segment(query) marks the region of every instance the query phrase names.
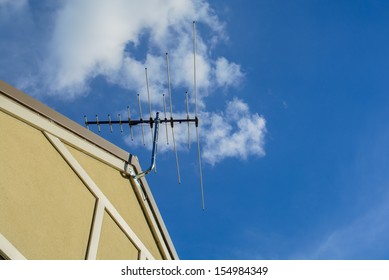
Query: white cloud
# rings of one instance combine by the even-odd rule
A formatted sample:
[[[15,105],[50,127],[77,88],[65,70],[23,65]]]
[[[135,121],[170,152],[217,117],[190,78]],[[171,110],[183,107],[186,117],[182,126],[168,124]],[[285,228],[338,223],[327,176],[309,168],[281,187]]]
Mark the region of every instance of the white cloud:
[[[120,0],[106,1],[102,0],[94,1],[88,0],[86,1],[66,1],[63,9],[59,11],[51,44],[51,53],[47,63],[48,73],[52,73],[53,79],[50,85],[53,92],[60,95],[66,93],[73,97],[83,93],[87,90],[89,79],[101,74],[109,78],[121,68],[123,61],[126,57],[124,51],[127,43],[137,45],[140,37],[145,30],[154,26],[151,37],[159,37],[166,31],[168,15],[175,12],[170,9],[172,1],[166,3],[163,7],[161,1],[126,1]]]
[[[234,100],[229,102],[224,113],[220,114],[212,113],[208,117],[202,118],[208,120],[202,132],[204,139],[203,158],[212,165],[228,157],[232,158],[245,159],[250,155],[265,156],[264,146],[264,142],[266,131],[266,122],[264,118],[255,113],[250,113],[248,105],[239,99],[235,98]]]
[[[215,71],[216,81],[219,86],[224,87],[233,86],[237,86],[241,81],[243,77],[244,76],[242,72],[241,73],[240,65],[237,64],[232,62],[230,63],[226,58],[222,57],[216,60],[216,66]]]
[[[194,104],[193,85],[194,81],[193,68],[193,20],[198,21],[196,66],[198,111],[201,119],[200,129],[204,160],[213,165],[227,157],[240,158],[244,159],[251,155],[264,155],[264,135],[266,130],[264,118],[255,113],[251,113],[247,104],[236,98],[229,102],[222,113],[209,112],[206,99],[210,94],[217,94],[218,90],[239,86],[244,76],[239,65],[230,61],[225,57],[212,57],[217,43],[228,39],[224,24],[205,0],[135,0],[131,1],[123,0],[63,0],[52,16],[46,18],[53,19],[50,40],[41,48],[48,51],[41,56],[45,58],[37,75],[30,69],[18,83],[25,86],[24,90],[31,91],[39,89],[39,94],[47,94],[65,99],[73,100],[90,92],[90,85],[94,78],[101,77],[109,83],[128,89],[135,94],[140,93],[142,102],[147,102],[145,68],[148,68],[151,102],[161,108],[162,102],[162,93],[167,94],[166,62],[165,54],[168,50],[173,95],[188,90],[192,109]],[[175,127],[177,146],[182,149],[187,141],[186,125]],[[193,125],[191,133],[193,142],[195,133]],[[24,5],[28,2],[21,0],[13,3],[19,3]],[[202,35],[206,33],[210,39],[206,40]],[[0,3],[11,3],[10,1],[0,0]],[[159,151],[172,149],[172,145]],[[176,112],[175,116],[181,115]]]
[[[110,81],[135,90],[142,90],[144,86],[144,78],[137,72],[127,68],[135,65],[145,67],[153,67],[152,63],[158,60],[163,62],[160,68],[164,74],[165,50],[169,51],[172,86],[192,87],[193,81],[193,49],[192,20],[197,20],[206,25],[213,31],[213,38],[225,39],[224,24],[220,22],[214,12],[206,1],[176,0],[163,1],[159,0],[137,1],[114,0],[110,1],[100,0],[72,1],[64,1],[64,6],[58,12],[49,52],[45,65],[47,86],[50,93],[56,95],[71,99],[88,92],[88,86],[91,79],[100,75]],[[208,95],[211,87],[236,85],[238,80],[242,77],[239,65],[229,62],[225,57],[215,60],[208,55],[209,49],[206,43],[199,34],[197,40],[197,84],[200,89],[199,94],[199,106],[203,105],[202,98]],[[131,46],[137,52],[141,39],[146,36],[146,56],[142,58],[137,58],[126,50],[126,46]],[[166,86],[166,76],[158,74],[150,79],[151,85],[161,89]],[[139,81],[130,85],[126,80]],[[123,71],[127,72],[128,76],[123,77]]]
[[[205,162],[213,165],[227,158],[235,158],[240,160],[244,160],[251,156],[265,156],[264,144],[266,131],[266,122],[264,118],[256,113],[251,113],[247,104],[236,98],[227,103],[227,107],[224,111],[219,113],[201,112],[199,116],[200,121],[199,125],[200,139],[202,147],[202,157]],[[166,138],[166,129],[164,124],[160,126],[158,151],[161,152],[171,151],[173,149],[172,132],[168,124],[168,135]],[[174,131],[178,151],[187,149],[188,141],[188,128],[186,124],[174,125]],[[137,130],[134,134],[134,142],[129,135],[126,140],[132,147],[137,146],[143,146],[143,137],[140,128],[133,128]],[[196,135],[195,126],[192,124],[189,131],[190,137],[190,145],[193,146],[196,142]],[[151,149],[151,140],[149,127],[145,125],[145,146]],[[187,117],[186,113],[174,114],[175,118],[185,119]],[[170,145],[165,145],[168,139]],[[159,118],[163,118],[162,114]]]

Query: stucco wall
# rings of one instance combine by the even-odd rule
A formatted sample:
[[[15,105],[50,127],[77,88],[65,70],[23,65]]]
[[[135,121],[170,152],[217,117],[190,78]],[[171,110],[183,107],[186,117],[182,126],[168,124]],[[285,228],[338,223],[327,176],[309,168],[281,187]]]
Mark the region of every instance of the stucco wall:
[[[100,239],[98,252],[97,259],[138,259],[139,252],[133,243],[132,243],[107,212],[105,212],[103,225]]]
[[[141,237],[142,241],[155,258],[162,259],[161,255],[151,231],[150,227],[146,220],[142,209],[135,193],[129,179],[122,176],[121,172],[98,160],[74,148],[67,145],[68,149],[81,165],[86,170],[88,174],[112,203],[128,224],[133,230],[137,236]]]
[[[26,259],[85,259],[88,254],[97,209],[98,197],[90,188],[64,155],[42,130],[31,125],[29,120],[8,114],[6,110],[0,110],[0,159],[1,163],[0,174],[0,232]],[[76,143],[69,143],[56,136],[53,136],[77,163],[102,193],[103,199],[108,199],[114,215],[109,214],[105,208],[98,236],[97,259],[138,259],[141,255],[140,247],[149,251],[153,258],[162,259],[162,255],[151,226],[129,179],[122,175],[121,171],[82,150]],[[117,223],[118,218],[125,220],[127,231]],[[127,232],[134,232],[135,237]],[[85,146],[84,140],[80,139],[83,144]]]
[[[86,253],[95,202],[95,199],[42,133],[42,132],[0,111],[1,134],[0,141],[0,157],[1,161],[0,176],[0,231],[27,259],[84,259]]]

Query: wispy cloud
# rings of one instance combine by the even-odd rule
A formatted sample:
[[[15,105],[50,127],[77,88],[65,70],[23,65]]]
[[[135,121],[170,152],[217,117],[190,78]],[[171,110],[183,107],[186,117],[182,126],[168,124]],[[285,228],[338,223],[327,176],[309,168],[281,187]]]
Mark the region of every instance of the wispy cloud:
[[[164,64],[164,55],[166,50],[170,52],[172,81],[173,86],[190,86],[193,82],[193,76],[189,70],[193,67],[193,49],[191,23],[194,18],[207,25],[219,38],[223,37],[224,30],[223,25],[218,19],[207,3],[202,1],[177,0],[163,1],[158,0],[140,1],[131,1],[117,0],[109,1],[100,0],[96,1],[67,1],[58,14],[51,43],[51,52],[46,63],[47,75],[51,76],[49,86],[52,94],[74,98],[87,92],[90,79],[100,75],[113,82],[137,91],[143,90],[144,84],[143,68],[150,67],[161,69]],[[208,92],[215,70],[213,59],[207,56],[208,49],[206,44],[199,35],[198,42],[198,86]],[[148,49],[145,57],[135,58],[134,54],[138,49],[142,36],[147,36],[147,43],[141,47]],[[156,71],[151,82],[153,87],[165,85],[166,75],[160,75],[161,71]],[[225,59],[226,67],[230,64]],[[129,76],[122,76],[124,72]],[[241,75],[235,71],[234,74]]]
[[[69,100],[74,100],[89,93],[91,81],[97,77],[102,77],[109,83],[128,89],[134,93],[146,93],[145,68],[149,70],[151,102],[160,106],[162,102],[161,93],[167,93],[167,86],[165,54],[168,50],[172,89],[193,89],[193,39],[192,20],[198,21],[207,32],[208,41],[199,31],[197,35],[197,55],[196,64],[197,68],[198,108],[202,119],[201,130],[204,157],[207,162],[214,164],[227,157],[246,158],[251,155],[264,156],[264,137],[266,130],[265,119],[256,113],[251,113],[248,105],[241,100],[233,97],[219,113],[211,112],[206,101],[208,96],[215,94],[220,90],[239,86],[245,76],[240,65],[222,56],[214,56],[217,44],[228,40],[226,25],[218,17],[216,13],[206,1],[179,0],[159,0],[137,1],[115,0],[110,1],[99,0],[72,1],[68,0],[59,5],[52,19],[52,27],[46,47],[47,52],[35,75],[26,75],[19,82],[26,90],[39,88],[41,93]],[[179,147],[184,145],[185,139],[180,133],[181,129],[177,129]],[[147,95],[141,94],[142,101],[147,102]],[[193,93],[190,93],[190,103],[194,102]],[[27,1],[17,1],[21,5]]]
[[[384,259],[388,259],[389,255],[389,207],[387,202],[389,198],[388,192],[373,204],[346,220],[344,212],[340,211],[338,215],[343,222],[333,223],[329,224],[328,221],[322,221],[324,227],[321,227],[321,232],[316,229],[312,232],[308,227],[304,236],[304,231],[299,231],[299,235],[280,232],[267,232],[264,230],[245,225],[242,231],[244,235],[244,241],[241,247],[233,248],[233,252],[234,258],[241,259],[282,259],[323,260],[350,260],[360,259],[365,260]]]
[[[13,11],[15,11],[23,8],[27,6],[28,2],[28,0],[0,0],[0,8],[3,9],[9,9]]]
[[[354,159],[341,169],[342,174],[339,180],[339,193],[346,192],[347,202],[339,210],[337,217],[333,217],[335,223],[331,223],[326,228],[326,232],[322,233],[321,238],[314,242],[313,246],[302,254],[302,258],[319,259],[388,259],[389,255],[389,184],[389,179],[387,169],[389,162],[389,149],[387,144],[389,140],[389,134],[381,120],[381,116],[379,113],[376,120],[368,122],[368,128],[361,127],[363,133],[355,141],[357,142]]]
[[[334,230],[326,236],[316,249],[307,257],[314,259],[379,259],[388,256],[388,250],[389,238],[388,234],[389,230],[389,207],[386,200],[384,203],[374,206],[366,213],[340,228]]]
[[[215,74],[216,76],[216,81],[218,85],[222,87],[235,86],[239,85],[243,77],[243,75],[240,68],[241,68],[239,64],[234,63],[230,63],[226,58],[222,57],[221,57],[216,60]]]
[[[207,113],[203,120],[205,120],[205,128],[206,132],[204,138],[205,143],[203,156],[209,163],[214,164],[228,157],[246,159],[250,155],[265,156],[264,146],[264,142],[266,130],[266,122],[264,118],[256,113],[252,114],[249,109],[248,105],[241,100],[236,98],[232,101],[228,102],[226,110],[222,114],[212,113]]]

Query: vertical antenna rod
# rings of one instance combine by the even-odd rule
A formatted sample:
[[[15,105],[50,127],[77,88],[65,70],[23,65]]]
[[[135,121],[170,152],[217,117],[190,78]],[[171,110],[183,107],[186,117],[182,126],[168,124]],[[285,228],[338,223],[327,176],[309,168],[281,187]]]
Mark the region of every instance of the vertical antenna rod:
[[[200,186],[202,201],[202,205],[203,211],[205,208],[204,194],[203,183],[202,173],[201,160],[201,155],[199,137],[198,126],[198,122],[197,101],[197,95],[196,74],[196,23],[197,22],[193,21],[193,46],[194,52],[193,50],[194,56],[194,89],[195,109],[196,129],[197,142],[198,150],[198,162],[200,178]]]
[[[121,133],[123,133],[123,129],[122,124],[121,114],[119,112],[118,114],[120,129]]]
[[[177,152],[176,147],[174,132],[173,118],[172,109],[172,101],[170,83],[170,75],[168,57],[168,52],[166,52],[166,64],[167,70],[168,88],[168,92],[170,100],[170,115],[171,127],[172,131],[173,145],[176,161],[176,165],[178,177],[178,183],[180,184],[181,182],[179,165],[178,160],[178,156]]]
[[[96,121],[98,128],[98,132],[102,132],[101,131],[100,125],[97,113],[96,115]]]
[[[140,120],[143,121],[142,112],[140,100],[140,96],[138,93],[138,103],[140,116]],[[143,141],[143,145],[145,145],[144,130],[143,124],[141,124],[142,136]]]
[[[164,113],[165,125],[166,133],[166,137],[167,145],[169,145],[168,131],[167,124],[166,106],[165,94],[163,94],[163,99]]]
[[[186,103],[187,119],[188,123],[187,121],[188,126],[187,124],[188,132],[188,150],[190,150],[190,127],[189,122],[190,118],[189,115],[189,107],[188,94],[186,91]]]
[[[113,132],[112,123],[111,117],[109,113],[108,116],[108,120],[110,128],[110,132],[112,133]]]
[[[130,110],[129,106],[127,106],[128,122],[130,130],[130,134],[132,142],[134,140],[133,137],[132,127],[131,123],[131,119]]]
[[[84,115],[85,124],[87,129],[89,130],[88,121],[87,117],[88,116]]]
[[[152,115],[151,107],[150,96],[149,86],[148,75],[147,68],[145,68],[146,84],[147,88],[148,100],[149,109],[150,123],[151,140],[152,142],[153,140],[153,131],[152,126],[153,128]]]

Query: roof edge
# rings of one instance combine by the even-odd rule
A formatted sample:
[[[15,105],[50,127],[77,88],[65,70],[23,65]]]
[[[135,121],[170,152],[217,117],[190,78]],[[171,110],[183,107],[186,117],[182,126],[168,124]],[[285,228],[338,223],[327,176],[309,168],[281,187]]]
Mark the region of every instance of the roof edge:
[[[130,162],[134,157],[129,153],[92,132],[70,119],[52,109],[46,105],[10,85],[4,81],[0,80],[0,92],[1,92],[8,97],[44,117],[54,122],[58,125],[70,131],[80,137],[110,153],[123,160],[132,164],[135,164],[137,168],[140,168],[139,163]]]

